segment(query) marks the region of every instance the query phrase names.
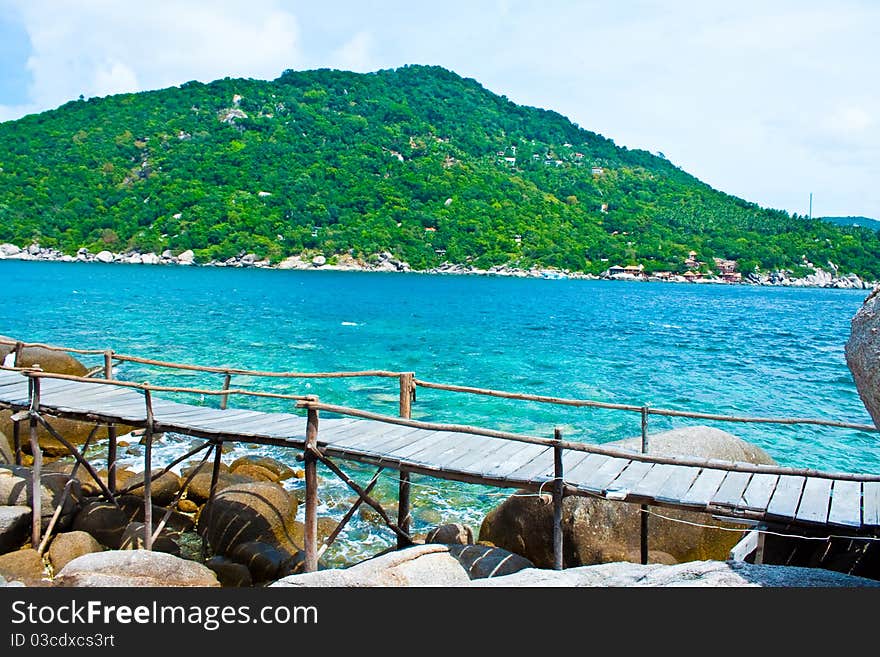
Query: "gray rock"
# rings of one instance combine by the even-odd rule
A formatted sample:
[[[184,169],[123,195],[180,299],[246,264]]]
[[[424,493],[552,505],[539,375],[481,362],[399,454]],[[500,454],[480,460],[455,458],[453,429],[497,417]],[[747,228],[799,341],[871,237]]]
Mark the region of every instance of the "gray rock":
[[[876,287],[868,296],[851,321],[851,333],[845,348],[845,357],[860,396],[875,424],[880,428],[880,287]]]
[[[360,563],[345,569],[334,569],[288,576],[275,582],[270,586],[347,587],[440,586],[466,586],[472,579],[494,577],[505,575],[534,566],[529,561],[503,550],[486,546],[469,546],[426,544],[388,553]]]
[[[573,568],[562,571],[527,569],[508,576],[474,581],[470,586],[485,587],[499,586],[504,587],[879,587],[880,581],[868,579],[816,568],[762,565],[756,565],[743,562],[715,561],[697,561],[674,565],[651,564],[645,565],[623,562]]]
[[[474,539],[473,532],[471,528],[462,524],[456,523],[441,525],[431,530],[426,536],[425,543],[449,544],[464,545],[470,545],[474,543]]]
[[[20,466],[0,466],[0,505],[31,506],[30,494],[31,468]],[[65,486],[70,478],[67,474],[56,472],[44,472],[41,476],[41,516],[43,530],[48,525],[57,505],[61,500]],[[69,526],[79,509],[82,498],[79,482],[74,479],[63,505],[56,527],[62,530]]]
[[[56,573],[60,571],[65,565],[74,559],[83,555],[102,551],[103,547],[88,533],[79,531],[58,534],[52,540],[48,553],[50,561]]]
[[[112,263],[114,260],[114,254],[107,250],[103,250],[95,255],[95,259],[103,263]]]
[[[4,553],[18,549],[27,543],[30,538],[31,530],[31,508],[27,506],[0,506],[0,553]]]
[[[4,433],[0,430],[0,464],[10,465],[14,464],[14,455],[11,442],[7,438]]]
[[[212,570],[201,564],[161,552],[153,552],[142,550],[124,550],[87,554],[72,560],[56,575],[55,582],[56,586],[75,587],[217,587],[221,585]]]

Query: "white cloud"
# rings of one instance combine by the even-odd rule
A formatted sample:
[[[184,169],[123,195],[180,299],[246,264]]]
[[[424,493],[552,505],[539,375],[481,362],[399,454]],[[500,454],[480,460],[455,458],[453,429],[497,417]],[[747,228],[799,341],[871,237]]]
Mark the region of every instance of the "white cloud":
[[[166,87],[191,80],[208,81],[228,76],[275,78],[286,68],[296,68],[301,62],[299,28],[295,16],[280,6],[278,0],[251,0],[246,4],[229,0],[218,0],[208,3],[191,0],[153,0],[148,6],[133,11],[131,5],[113,0],[85,0],[70,4],[44,0],[11,0],[20,15],[31,42],[32,50],[27,66],[32,78],[29,94],[35,108],[48,109],[82,95],[88,97]],[[0,116],[13,113],[15,108],[0,108]]]
[[[373,42],[372,35],[362,30],[330,56],[335,68],[360,72],[368,72],[378,68],[372,52]]]

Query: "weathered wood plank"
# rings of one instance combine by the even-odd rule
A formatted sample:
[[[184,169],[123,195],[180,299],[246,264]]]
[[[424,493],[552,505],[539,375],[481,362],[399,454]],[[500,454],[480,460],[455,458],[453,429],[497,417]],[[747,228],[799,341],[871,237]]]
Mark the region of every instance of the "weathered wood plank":
[[[762,473],[755,473],[752,477],[742,497],[742,508],[751,510],[762,511],[766,510],[778,482],[779,475]]]
[[[356,450],[368,450],[375,453],[383,445],[400,436],[409,434],[419,430],[413,428],[399,425],[391,425],[374,422],[362,421],[357,425],[351,428],[352,435],[339,442],[347,449]]]
[[[880,526],[880,482],[863,482],[863,525],[874,527]]]
[[[771,516],[790,519],[794,517],[800,501],[801,494],[804,488],[805,478],[800,476],[794,476],[784,475],[779,477],[776,487],[768,505],[767,514]]]
[[[553,448],[547,446],[542,452],[535,456],[533,460],[506,475],[505,479],[514,482],[519,482],[542,481],[553,477],[554,462],[553,459]]]
[[[648,462],[636,461],[632,461],[625,470],[623,470],[617,478],[607,485],[606,489],[617,489],[630,492],[632,488],[640,482],[649,472],[653,468],[654,464]]]
[[[470,434],[456,434],[445,432],[438,432],[435,441],[423,443],[421,449],[408,453],[407,459],[429,464],[433,463],[441,466],[453,460],[464,453],[479,449],[483,442],[483,437]]]
[[[613,457],[607,460],[598,468],[594,472],[583,478],[577,483],[577,487],[582,490],[598,493],[604,493],[605,488],[628,466],[631,460]]]
[[[830,497],[833,483],[831,479],[817,478],[807,478],[795,517],[799,520],[820,523],[827,523],[830,502]]]
[[[532,461],[535,457],[543,452],[546,448],[540,445],[530,445],[524,444],[523,449],[513,456],[486,470],[486,474],[493,477],[504,476],[509,473]],[[563,475],[565,471],[565,465],[563,465]]]
[[[862,487],[861,482],[836,480],[833,484],[831,502],[831,506],[828,517],[828,522],[832,524],[857,527],[862,525]]]
[[[705,507],[712,498],[728,472],[710,468],[703,468],[687,492],[681,500],[681,504],[692,506]]]
[[[500,448],[486,453],[483,457],[466,465],[461,467],[461,469],[476,473],[485,474],[492,470],[495,465],[502,461],[514,456],[522,451],[523,447],[528,445],[519,441],[506,440]]]
[[[586,458],[584,458],[578,463],[564,470],[564,479],[566,482],[577,486],[598,470],[603,465],[608,461],[610,457],[603,455],[591,453],[586,453]],[[565,466],[565,454],[563,463]]]
[[[667,464],[656,464],[643,479],[631,488],[631,494],[635,496],[654,498],[656,499],[656,496],[670,478],[675,472],[675,467]]]
[[[716,492],[711,499],[712,505],[722,505],[737,508],[741,506],[743,495],[752,477],[752,473],[730,471],[726,476]]]
[[[461,449],[457,451],[456,455],[452,456],[444,463],[440,465],[444,471],[461,471],[474,472],[473,465],[478,462],[483,461],[489,456],[503,448],[508,447],[511,441],[506,441],[502,439],[482,437],[484,439],[479,441],[473,446],[468,449]]]
[[[388,428],[383,432],[366,434],[366,439],[356,444],[346,444],[344,448],[353,452],[384,454],[389,453],[396,448],[412,444],[415,440],[434,432],[426,432],[420,429],[409,427],[397,426],[392,428]],[[368,426],[367,430],[371,432],[372,428]]]

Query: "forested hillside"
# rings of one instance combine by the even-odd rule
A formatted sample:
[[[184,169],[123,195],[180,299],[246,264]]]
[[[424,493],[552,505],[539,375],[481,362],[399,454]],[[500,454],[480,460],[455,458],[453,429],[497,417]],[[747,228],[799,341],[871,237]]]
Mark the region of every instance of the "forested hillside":
[[[365,260],[385,250],[421,269],[446,261],[486,267],[498,264],[553,267],[596,273],[613,264],[644,264],[647,270],[681,271],[689,250],[708,263],[715,257],[738,260],[740,272],[786,268],[803,273],[803,259],[825,268],[828,261],[866,278],[880,279],[880,233],[865,227],[842,226],[776,211],[716,191],[658,155],[618,147],[609,139],[579,127],[553,111],[519,106],[471,81],[439,67],[409,66],[367,74],[327,70],[286,72],[275,80],[225,79],[206,84],[192,82],[164,90],[69,102],[55,110],[0,124],[0,241],[24,245],[35,242],[73,254],[78,248],[149,251],[194,249],[199,260],[224,259],[249,251],[276,261],[290,255],[320,253],[330,256],[347,252]]]

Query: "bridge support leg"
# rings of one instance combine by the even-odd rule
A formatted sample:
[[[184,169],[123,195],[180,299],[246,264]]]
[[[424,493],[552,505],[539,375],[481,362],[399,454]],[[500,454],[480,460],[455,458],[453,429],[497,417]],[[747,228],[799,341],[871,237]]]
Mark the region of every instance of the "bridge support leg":
[[[647,505],[640,505],[640,560],[642,565],[647,565],[649,558],[649,545],[648,541],[649,527],[649,514]],[[646,405],[641,408],[641,452],[645,455],[648,451],[648,413],[649,407]]]
[[[29,438],[33,458],[32,471],[31,501],[32,515],[32,547],[36,550],[40,544],[42,517],[41,503],[42,499],[41,473],[42,463],[42,454],[38,439],[38,424],[37,415],[40,405],[40,378],[35,376],[30,378],[31,386],[30,390],[31,412],[29,419]]]
[[[107,486],[111,493],[116,494],[117,490],[116,474],[117,460],[117,430],[114,423],[108,424],[107,469]],[[112,368],[113,353],[112,350],[107,350],[104,355],[105,364],[104,369],[105,379],[110,381],[113,377]]]
[[[554,509],[553,524],[554,569],[559,570],[564,569],[563,546],[563,530],[562,525],[564,492],[563,469],[563,448],[557,444],[554,448],[554,477],[553,500]],[[555,432],[555,440],[562,441],[561,430],[557,428]]]
[[[318,410],[310,408],[308,412],[308,419],[304,457],[305,482],[306,488],[304,534],[304,572],[317,572],[318,553],[317,540],[317,513],[318,499],[317,458]]]
[[[398,525],[403,532],[410,534],[411,515],[410,512],[410,500],[411,484],[410,479],[411,475],[409,471],[401,470],[399,474],[398,515]],[[402,535],[398,534],[397,539],[397,548],[401,549],[411,546],[412,542],[404,538]]]
[[[15,464],[19,466],[22,465],[22,453],[20,429],[20,421],[14,420],[13,423],[13,438],[14,460]]]

